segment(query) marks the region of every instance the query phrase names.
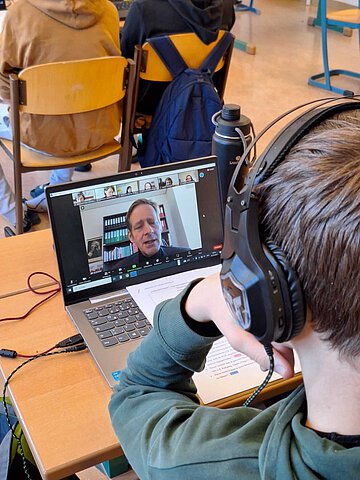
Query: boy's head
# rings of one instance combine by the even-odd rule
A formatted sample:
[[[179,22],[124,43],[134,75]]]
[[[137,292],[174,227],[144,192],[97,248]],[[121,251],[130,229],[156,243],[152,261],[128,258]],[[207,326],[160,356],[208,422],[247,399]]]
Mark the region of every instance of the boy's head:
[[[360,296],[358,291],[360,283],[360,109],[354,109],[336,115],[317,126],[297,143],[268,179],[258,185],[256,189],[260,204],[260,222],[268,237],[284,251],[291,266],[298,274],[308,306],[313,314],[312,327],[317,332],[345,357],[360,356]]]

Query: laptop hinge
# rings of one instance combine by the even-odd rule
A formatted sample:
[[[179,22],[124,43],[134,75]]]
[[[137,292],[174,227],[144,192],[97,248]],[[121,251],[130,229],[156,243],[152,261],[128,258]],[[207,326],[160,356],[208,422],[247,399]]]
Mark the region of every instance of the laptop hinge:
[[[126,289],[124,289],[108,294],[101,295],[94,297],[90,297],[89,299],[90,303],[94,303],[93,304],[102,302],[107,301],[113,300],[116,298],[120,298],[129,295]]]

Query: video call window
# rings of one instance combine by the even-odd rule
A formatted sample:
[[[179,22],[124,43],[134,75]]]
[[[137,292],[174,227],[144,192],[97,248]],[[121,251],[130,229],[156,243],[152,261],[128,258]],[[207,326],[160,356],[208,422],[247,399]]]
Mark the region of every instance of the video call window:
[[[62,275],[70,291],[80,298],[84,294],[76,293],[82,291],[101,291],[105,284],[112,283],[120,285],[131,284],[141,280],[134,277],[143,276],[144,280],[154,278],[158,270],[164,270],[164,275],[186,270],[192,268],[193,263],[204,264],[215,264],[221,252],[223,235],[222,220],[219,198],[216,194],[217,184],[217,175],[216,164],[210,162],[199,167],[159,169],[159,173],[147,173],[145,169],[133,175],[126,174],[91,181],[92,187],[84,182],[62,190],[58,189],[51,194],[52,202],[49,206],[52,213],[57,219],[56,241],[59,248],[63,267]],[[146,213],[146,223],[142,220],[139,209],[134,224],[140,224],[129,231],[125,219],[130,206],[139,199],[147,199],[156,203],[160,212],[156,222]],[[156,229],[144,243],[138,233],[143,229],[142,223],[156,224]],[[161,258],[157,255],[157,244],[163,250]],[[144,190],[146,181],[152,186],[151,190]],[[73,291],[73,286],[82,284],[81,290]],[[145,258],[131,256],[140,251]],[[126,265],[117,264],[121,260],[125,261]],[[209,190],[215,194],[209,196]]]
[[[101,238],[102,256],[88,258],[90,273],[98,273],[100,268],[104,271],[124,270],[135,265],[150,264],[162,257],[166,259],[185,254],[202,246],[197,205],[196,190],[194,183],[186,180],[186,176],[177,173],[165,177],[145,178],[131,184],[132,192],[128,190],[129,184],[115,185],[118,196],[114,202],[95,202],[86,209],[81,210],[81,214],[86,242],[92,239]],[[126,215],[131,205],[138,199],[150,200],[157,205],[158,213],[152,233],[144,237],[139,233],[142,227],[135,226],[130,235],[126,223]],[[135,208],[138,222],[142,222],[142,214],[143,206]],[[146,217],[146,212],[153,213],[153,208],[144,208]],[[104,189],[96,189],[96,199],[98,192],[104,193]],[[147,183],[151,185],[151,189],[146,190]],[[191,172],[193,178],[198,178],[195,173]],[[140,248],[140,255],[136,255]]]

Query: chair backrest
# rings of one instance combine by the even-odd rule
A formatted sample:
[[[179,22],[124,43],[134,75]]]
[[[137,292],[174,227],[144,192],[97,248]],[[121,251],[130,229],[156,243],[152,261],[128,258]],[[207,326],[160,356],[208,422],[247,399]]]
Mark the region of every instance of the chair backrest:
[[[140,124],[145,124],[148,129],[151,122],[151,115],[137,114],[137,103],[140,80],[155,82],[170,82],[173,78],[171,74],[154,49],[147,41],[142,46],[138,45],[135,48],[135,59],[136,68],[134,94],[134,104],[132,108],[131,129],[131,133],[136,132],[136,117],[140,115]],[[207,45],[200,40],[195,33],[174,34],[169,36],[178,51],[189,68],[198,69],[212,50],[220,41],[225,34],[225,30],[219,30],[217,39],[213,42]],[[220,98],[223,99],[233,47],[234,39],[219,62],[215,69],[215,73],[222,69],[220,85],[217,85]]]
[[[132,117],[132,109],[134,104],[135,80],[135,61],[118,56],[89,59],[59,62],[37,65],[22,70],[18,75],[10,74],[11,110],[11,122],[13,133],[13,146],[14,156],[21,164],[20,139],[20,113],[44,115],[65,115],[82,113],[97,110],[121,102],[121,117],[119,117],[119,130],[121,125],[121,133],[120,144],[122,148],[121,158],[119,162],[119,170],[129,169],[131,157],[130,129]]]
[[[189,68],[198,69],[210,52],[221,39],[226,31],[220,30],[217,39],[208,45],[204,44],[195,33],[174,34],[169,36],[185,62]],[[172,76],[150,44],[147,41],[141,48],[141,53],[139,77],[143,80],[169,82],[172,80]],[[220,70],[225,64],[228,66],[231,58],[232,44],[231,47],[220,61],[215,70],[216,71]]]
[[[18,74],[19,84],[19,111],[32,114],[57,115],[74,114],[99,109],[115,103],[124,98],[126,92],[127,72],[128,61],[123,57],[103,57],[92,59],[51,63],[33,66],[23,70]]]

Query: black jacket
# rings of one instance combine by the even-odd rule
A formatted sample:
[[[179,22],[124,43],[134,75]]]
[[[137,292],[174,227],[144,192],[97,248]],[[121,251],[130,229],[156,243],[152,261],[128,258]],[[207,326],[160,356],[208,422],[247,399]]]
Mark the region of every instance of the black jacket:
[[[235,16],[233,0],[135,0],[131,6],[121,33],[120,42],[122,55],[128,58],[133,58],[135,45],[141,45],[149,38],[163,35],[194,32],[204,43],[208,44],[215,40],[219,29],[230,30],[235,22]],[[151,87],[148,82],[141,82],[140,86],[137,112],[152,115],[168,83],[162,82],[152,82]],[[215,86],[216,81],[214,77]]]
[[[129,256],[114,262],[108,264],[104,264],[104,270],[111,270],[121,268],[126,268],[130,267],[134,264],[141,266],[145,265],[147,261],[153,262],[158,259],[163,260],[167,257],[180,253],[184,253],[189,251],[189,248],[168,246],[161,246],[158,252],[154,255],[150,257],[146,257],[139,251]]]
[[[121,33],[121,54],[127,58],[133,58],[135,45],[142,44],[149,38],[169,34],[194,32],[204,43],[208,44],[215,40],[219,29],[230,30],[235,22],[235,14],[232,0],[135,0],[131,6]]]

